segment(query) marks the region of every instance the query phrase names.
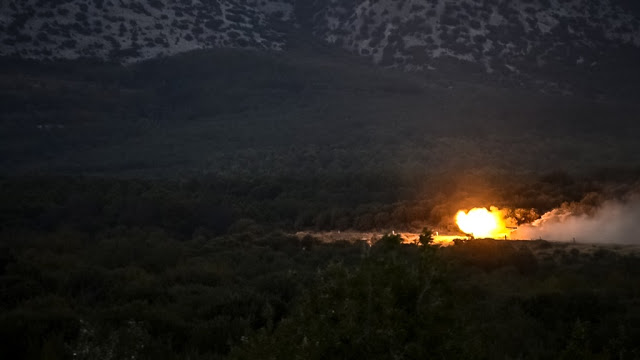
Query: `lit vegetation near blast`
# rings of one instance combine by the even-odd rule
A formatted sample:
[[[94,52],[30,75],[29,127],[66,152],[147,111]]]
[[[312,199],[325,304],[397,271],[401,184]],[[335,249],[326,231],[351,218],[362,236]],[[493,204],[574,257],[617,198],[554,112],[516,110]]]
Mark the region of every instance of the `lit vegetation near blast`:
[[[0,346],[6,357],[19,359],[110,358],[173,359],[393,358],[408,359],[437,357],[466,359],[509,358],[619,359],[640,357],[636,340],[640,335],[639,289],[640,257],[631,247],[623,252],[606,247],[579,247],[542,241],[519,242],[484,240],[460,241],[446,249],[430,246],[426,235],[421,246],[401,244],[398,236],[387,235],[372,246],[359,242],[324,243],[310,236],[300,239],[279,231],[287,228],[286,221],[275,227],[271,219],[254,219],[236,209],[215,206],[205,209],[199,199],[205,192],[194,184],[170,185],[149,181],[93,179],[3,179],[0,243]]]

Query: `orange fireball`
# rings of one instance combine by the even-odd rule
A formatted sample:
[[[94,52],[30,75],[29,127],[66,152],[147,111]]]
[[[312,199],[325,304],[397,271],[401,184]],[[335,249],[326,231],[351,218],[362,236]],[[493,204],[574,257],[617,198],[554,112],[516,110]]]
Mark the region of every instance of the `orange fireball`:
[[[511,231],[507,227],[502,213],[497,207],[491,207],[490,210],[483,208],[474,208],[468,211],[460,210],[456,216],[456,222],[460,230],[477,238],[503,238],[509,235]]]

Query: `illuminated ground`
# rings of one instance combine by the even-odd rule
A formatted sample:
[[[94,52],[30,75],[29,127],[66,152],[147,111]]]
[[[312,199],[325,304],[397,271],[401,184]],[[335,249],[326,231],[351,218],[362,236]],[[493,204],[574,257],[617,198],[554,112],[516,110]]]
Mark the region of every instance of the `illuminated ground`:
[[[507,241],[529,246],[537,257],[542,258],[549,256],[553,256],[557,250],[561,250],[569,252],[577,252],[584,255],[591,255],[601,249],[603,249],[623,255],[640,255],[640,245],[620,244],[567,242],[538,240],[494,239],[497,241]],[[310,231],[305,231],[294,234],[300,238],[307,236],[311,236],[325,242],[349,241],[347,242],[366,241],[372,244],[383,236],[385,232],[334,231],[315,232]],[[446,246],[451,245],[455,239],[470,239],[462,235],[439,235],[434,236],[434,243]],[[397,232],[405,239],[405,243],[416,243],[420,233],[403,232]]]

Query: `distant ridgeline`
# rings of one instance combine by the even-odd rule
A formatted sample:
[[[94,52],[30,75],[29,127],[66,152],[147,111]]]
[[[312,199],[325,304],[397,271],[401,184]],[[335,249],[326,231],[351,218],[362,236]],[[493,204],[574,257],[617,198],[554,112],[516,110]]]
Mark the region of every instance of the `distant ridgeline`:
[[[452,60],[473,65],[479,71],[516,74],[550,66],[580,67],[587,69],[610,66],[622,57],[629,63],[637,60],[640,43],[640,6],[633,1],[621,0],[584,0],[562,1],[536,0],[311,0],[307,1],[285,0],[197,0],[179,1],[157,0],[140,1],[124,0],[12,0],[0,2],[0,55],[39,59],[87,57],[129,62],[170,55],[196,49],[226,47],[278,51],[291,46],[295,37],[336,45],[384,66],[420,71],[439,70]]]

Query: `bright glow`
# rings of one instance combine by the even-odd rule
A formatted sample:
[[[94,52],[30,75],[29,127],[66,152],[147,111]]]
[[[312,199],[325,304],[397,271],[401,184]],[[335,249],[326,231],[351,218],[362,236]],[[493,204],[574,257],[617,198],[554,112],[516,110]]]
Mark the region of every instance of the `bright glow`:
[[[483,208],[474,208],[466,212],[462,210],[457,213],[456,218],[456,222],[461,231],[467,234],[470,234],[477,238],[503,238],[509,235],[511,231],[506,226],[502,212],[497,208],[491,206],[490,210]]]

